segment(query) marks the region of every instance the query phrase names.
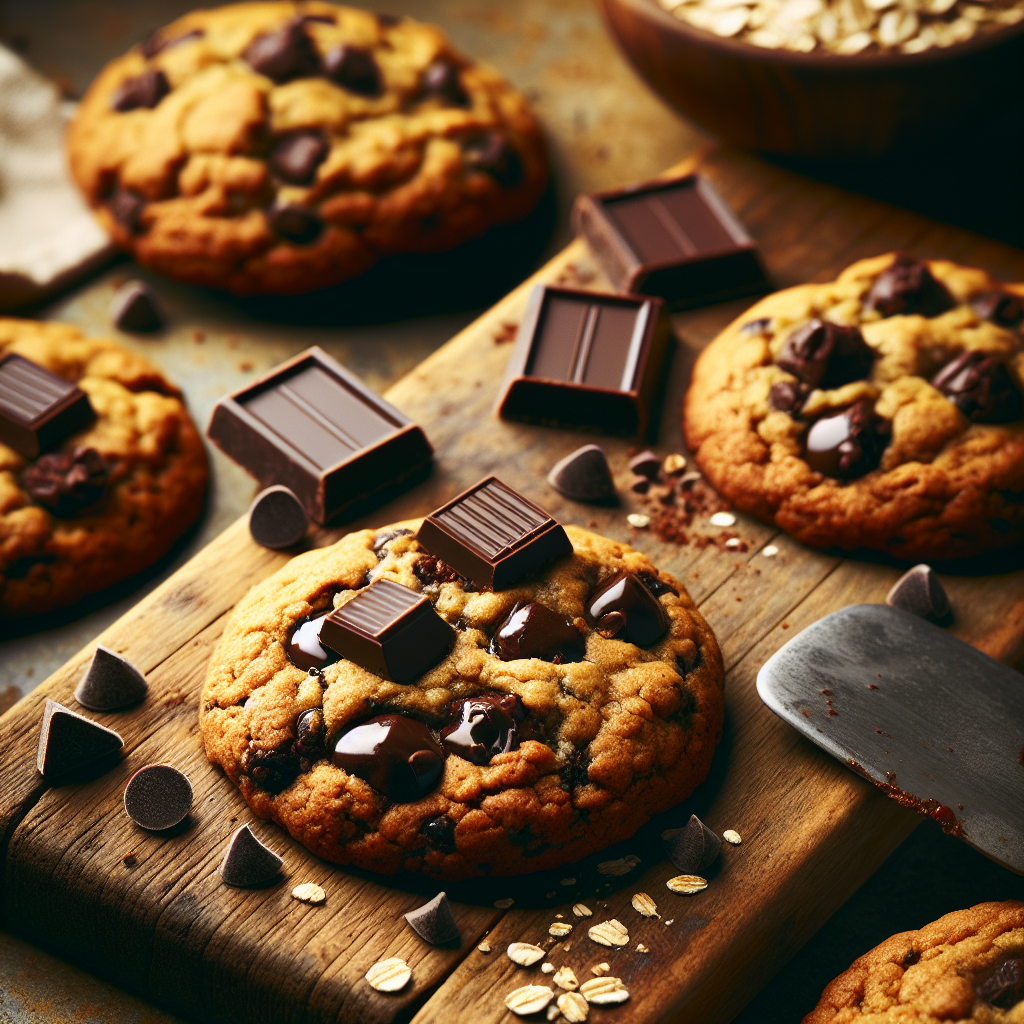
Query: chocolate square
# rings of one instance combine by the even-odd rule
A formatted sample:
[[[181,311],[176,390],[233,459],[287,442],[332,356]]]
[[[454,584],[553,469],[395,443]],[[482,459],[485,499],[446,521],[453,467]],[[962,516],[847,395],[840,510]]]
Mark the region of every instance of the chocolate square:
[[[219,401],[206,432],[218,447],[257,478],[263,487],[282,485],[292,489],[313,520],[321,525],[344,513],[350,518],[429,476],[433,451],[422,429],[374,393],[357,378],[318,347],[313,347],[278,367],[253,384]]]
[[[437,614],[428,597],[388,579],[379,579],[326,617],[319,632],[319,643],[378,676],[401,683],[411,682],[441,660],[451,648],[455,637],[454,629]]]
[[[677,178],[650,182],[578,197],[571,218],[575,232],[584,238],[614,285],[622,291],[661,296],[674,308],[692,307],[765,290],[769,285],[754,242],[712,185],[696,173]]]
[[[555,559],[572,553],[572,546],[562,526],[543,510],[492,476],[483,480],[431,514],[423,521],[416,538],[424,548],[482,589],[502,590]]]
[[[612,295],[539,285],[532,293],[505,376],[497,410],[500,417],[550,425],[599,430],[606,433],[642,437],[649,433],[671,331],[664,304],[660,299],[634,295]]]
[[[95,415],[87,395],[75,385],[59,377],[35,363],[15,353],[0,357],[0,441],[31,460],[95,420]]]

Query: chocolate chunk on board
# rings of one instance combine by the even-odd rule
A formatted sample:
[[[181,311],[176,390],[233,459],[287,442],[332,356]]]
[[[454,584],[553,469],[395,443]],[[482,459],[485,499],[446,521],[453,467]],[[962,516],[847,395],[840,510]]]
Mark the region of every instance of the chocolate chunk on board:
[[[151,764],[138,769],[129,779],[124,791],[124,805],[126,813],[139,826],[149,831],[163,831],[179,824],[188,816],[193,802],[193,789],[187,777],[180,771],[172,766],[164,764]]]
[[[420,676],[445,656],[454,642],[455,632],[435,611],[428,597],[388,579],[380,579],[358,593],[354,598],[332,612],[325,618],[319,633],[319,643],[378,676],[398,682],[410,682]]]
[[[247,824],[240,827],[232,836],[226,848],[224,856],[219,867],[219,872],[224,883],[229,886],[243,888],[252,887],[264,884],[277,876],[283,864],[282,858],[267,847],[255,835]]]
[[[686,826],[666,841],[666,851],[673,865],[681,872],[687,874],[699,874],[712,864],[718,857],[721,849],[721,839],[695,815],[692,814]]]
[[[75,385],[59,377],[35,363],[15,353],[10,353],[0,358],[0,442],[31,459],[92,422],[96,417],[87,395]]]
[[[661,296],[674,308],[699,306],[765,290],[769,285],[754,242],[712,185],[696,173],[677,178],[648,182],[578,197],[571,220],[576,234],[583,237],[615,286],[622,291]]]
[[[418,935],[431,945],[440,945],[459,940],[460,934],[445,893],[441,891],[437,896],[419,908],[404,915],[407,922]]]
[[[47,779],[60,778],[117,753],[123,746],[123,739],[119,734],[47,698],[44,708],[37,751],[37,770]]]
[[[652,408],[660,391],[671,330],[662,300],[638,295],[612,295],[539,285],[532,294],[506,371],[497,408],[498,415],[508,419],[595,430],[606,433],[638,437],[646,437],[653,424]]]
[[[548,482],[556,491],[573,500],[595,504],[616,504],[617,494],[605,452],[597,445],[589,444],[579,448],[556,463],[549,472],[547,478]]]
[[[940,619],[947,615],[950,609],[950,604],[946,592],[933,569],[926,564],[918,564],[902,575],[891,588],[886,597],[886,603],[924,618],[933,618]]]
[[[277,550],[290,547],[298,543],[305,534],[308,527],[308,518],[305,508],[294,493],[288,488],[278,484],[262,490],[254,499],[249,510],[249,524],[250,534],[255,542],[265,547]]]
[[[74,691],[74,699],[84,707],[96,711],[110,711],[130,706],[141,701],[148,693],[148,685],[142,673],[128,659],[99,643],[85,675]]]
[[[356,377],[316,346],[279,366],[253,384],[220,400],[215,408],[207,432],[213,442],[267,487],[277,484],[291,488],[315,523],[323,524],[342,515],[351,517],[376,505],[429,476],[433,451],[422,429],[374,393]]]
[[[113,296],[109,309],[110,319],[117,328],[125,331],[146,333],[158,330],[163,326],[163,318],[152,292],[143,281],[133,280],[124,283]]]
[[[424,518],[416,538],[423,547],[481,589],[503,590],[555,559],[572,553],[572,546],[562,526],[543,510],[491,475]]]

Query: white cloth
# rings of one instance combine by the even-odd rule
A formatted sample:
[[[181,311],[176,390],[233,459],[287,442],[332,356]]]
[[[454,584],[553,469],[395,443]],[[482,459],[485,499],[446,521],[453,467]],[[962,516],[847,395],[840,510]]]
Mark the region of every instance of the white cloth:
[[[112,251],[111,241],[92,216],[71,178],[65,158],[64,135],[74,105],[63,103],[57,87],[8,49],[0,45],[0,309],[9,309],[66,286],[77,276],[104,261]]]

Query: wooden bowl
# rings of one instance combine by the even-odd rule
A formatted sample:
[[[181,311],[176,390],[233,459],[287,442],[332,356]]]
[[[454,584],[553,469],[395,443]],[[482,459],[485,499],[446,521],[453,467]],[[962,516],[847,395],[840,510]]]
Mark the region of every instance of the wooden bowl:
[[[941,49],[910,55],[895,53],[843,56],[764,49],[695,29],[660,8],[655,0],[597,0],[606,24],[631,63],[650,86],[682,114],[725,139],[753,149],[792,156],[850,160],[872,158],[901,149],[957,147],[958,130],[977,129],[977,119],[1019,103],[1024,65],[1024,22]]]

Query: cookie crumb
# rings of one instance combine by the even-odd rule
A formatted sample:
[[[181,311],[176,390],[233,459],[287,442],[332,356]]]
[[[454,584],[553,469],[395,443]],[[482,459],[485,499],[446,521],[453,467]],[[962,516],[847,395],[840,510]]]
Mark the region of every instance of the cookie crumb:
[[[135,866],[137,862],[137,856],[133,851],[123,856],[122,861],[125,867],[129,868]]]
[[[489,953],[492,947],[485,941],[479,944],[477,948],[480,952],[485,953]]]

